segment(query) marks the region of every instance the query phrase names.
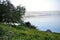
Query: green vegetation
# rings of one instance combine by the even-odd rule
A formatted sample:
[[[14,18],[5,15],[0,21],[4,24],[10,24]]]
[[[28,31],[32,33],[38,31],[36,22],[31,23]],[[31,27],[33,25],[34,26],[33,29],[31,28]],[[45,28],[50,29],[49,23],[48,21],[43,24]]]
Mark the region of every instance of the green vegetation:
[[[38,29],[29,28],[23,25],[12,27],[14,26],[3,24],[4,23],[0,23],[0,40],[60,40],[60,34],[56,33],[50,33],[37,30]]]
[[[51,30],[47,30],[48,32],[45,32],[37,30],[35,26],[32,25],[28,22],[24,23],[22,19],[21,21],[22,15],[24,15],[26,9],[24,8],[26,7],[20,6],[14,7],[12,3],[11,5],[11,2],[8,0],[5,1],[3,0],[4,1],[0,0],[0,40],[60,40],[60,34],[56,33],[49,32]],[[19,27],[18,25],[17,27],[14,23],[20,23]],[[9,23],[13,23],[15,25],[13,25]],[[5,23],[7,24],[4,24]]]
[[[25,7],[20,5],[20,6],[15,7],[9,0],[0,0],[0,22],[21,22],[22,20],[21,19],[23,14],[24,16],[25,11]]]

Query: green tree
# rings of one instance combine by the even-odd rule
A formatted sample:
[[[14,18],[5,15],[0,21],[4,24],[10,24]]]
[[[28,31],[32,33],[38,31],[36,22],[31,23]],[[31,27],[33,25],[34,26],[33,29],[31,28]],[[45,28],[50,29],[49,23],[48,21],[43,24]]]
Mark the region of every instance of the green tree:
[[[8,0],[4,1],[0,0],[0,22],[21,22],[22,20],[21,19],[23,14],[24,16],[25,10],[26,10],[24,6],[20,6],[14,7],[14,5]]]

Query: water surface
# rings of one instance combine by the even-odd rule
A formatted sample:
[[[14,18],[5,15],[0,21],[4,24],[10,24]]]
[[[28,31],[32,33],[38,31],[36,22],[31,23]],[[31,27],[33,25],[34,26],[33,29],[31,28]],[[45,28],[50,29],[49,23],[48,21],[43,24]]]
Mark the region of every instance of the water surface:
[[[36,26],[37,28],[38,29],[43,31],[47,31],[45,30],[49,29],[53,32],[57,32],[60,33],[60,15],[57,15],[53,16],[44,16],[40,17],[42,16],[38,17],[35,17],[27,18],[24,20],[25,22],[29,21],[31,24]]]

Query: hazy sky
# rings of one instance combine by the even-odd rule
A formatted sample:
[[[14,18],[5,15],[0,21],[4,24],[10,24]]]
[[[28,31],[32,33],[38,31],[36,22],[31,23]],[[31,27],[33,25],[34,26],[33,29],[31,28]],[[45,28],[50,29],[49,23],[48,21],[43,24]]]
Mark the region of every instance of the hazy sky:
[[[22,6],[25,6],[27,11],[60,11],[60,0],[11,0],[12,3],[16,6],[20,4],[22,4]]]

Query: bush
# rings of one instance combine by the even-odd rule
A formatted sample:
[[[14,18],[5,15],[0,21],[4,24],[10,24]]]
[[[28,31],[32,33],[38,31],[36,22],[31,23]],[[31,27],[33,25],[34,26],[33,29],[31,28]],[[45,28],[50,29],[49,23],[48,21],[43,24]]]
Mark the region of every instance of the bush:
[[[36,27],[32,25],[31,24],[30,22],[26,22],[25,25],[29,28],[31,28],[36,29]]]
[[[31,23],[30,22],[26,22],[25,25],[27,26],[31,26]]]

